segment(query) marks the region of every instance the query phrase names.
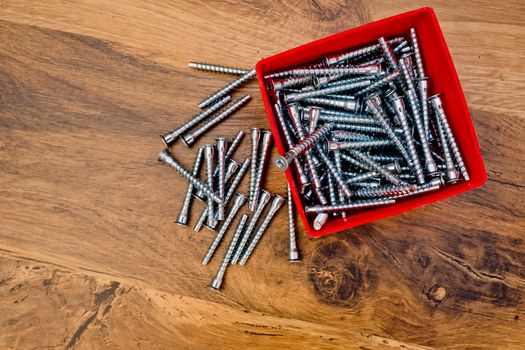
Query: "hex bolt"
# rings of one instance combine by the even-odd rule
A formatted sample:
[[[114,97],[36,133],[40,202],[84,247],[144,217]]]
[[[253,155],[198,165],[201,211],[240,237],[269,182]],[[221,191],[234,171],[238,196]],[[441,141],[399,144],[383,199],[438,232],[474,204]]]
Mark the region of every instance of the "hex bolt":
[[[249,70],[232,67],[225,66],[198,62],[188,62],[188,67],[203,71],[218,73],[233,75],[243,75],[248,74]]]
[[[239,262],[241,266],[245,265],[248,260],[256,247],[262,236],[265,232],[269,224],[280,208],[281,208],[285,201],[281,196],[275,195],[272,201],[271,207],[268,212],[260,226],[255,234],[242,257]]]
[[[222,202],[221,198],[216,194],[207,186],[202,183],[187,170],[179,163],[173,158],[167,149],[164,149],[160,154],[158,160],[164,162],[195,186],[194,187],[200,190],[204,190],[202,191],[215,202],[219,204]]]
[[[321,97],[312,97],[308,98],[305,98],[304,101],[312,104],[340,108],[351,112],[355,112],[359,109],[359,105],[357,100],[355,99],[341,100],[329,98]]]
[[[315,230],[319,230],[324,226],[328,219],[329,215],[328,213],[319,213],[314,220],[313,225],[313,226]]]
[[[312,77],[310,76],[305,76],[307,77],[290,78],[279,80],[275,80],[271,79],[268,85],[271,91],[275,92],[281,90],[291,87],[300,86],[306,85],[312,82]]]
[[[248,216],[247,214],[243,214],[238,224],[235,232],[229,245],[222,262],[215,276],[210,284],[210,288],[217,290],[221,288],[225,273],[229,264],[238,242],[245,224],[247,222]]]
[[[377,90],[382,87],[387,85],[397,79],[401,74],[402,73],[398,70],[394,70],[394,71],[365,88],[365,89],[361,90],[354,94],[354,96],[358,97],[367,95],[368,94],[373,91]]]
[[[288,77],[297,76],[306,76],[329,75],[337,75],[341,76],[352,75],[358,75],[362,74],[369,75],[373,75],[377,74],[381,72],[381,64],[370,64],[372,65],[360,66],[345,67],[315,68],[301,68],[293,69],[272,74],[272,78]]]
[[[265,207],[271,199],[271,194],[265,190],[261,190],[261,194],[259,199],[257,203],[258,203],[257,207],[250,221],[248,226],[243,234],[243,235],[232,260],[232,264],[236,264],[242,256],[244,248],[248,241],[252,232],[256,225]]]
[[[419,94],[421,110],[422,116],[423,126],[427,140],[431,141],[430,125],[429,121],[428,100],[427,102],[428,96],[428,85],[429,77],[422,77],[417,79],[417,83]]]
[[[328,132],[333,128],[332,124],[325,124],[317,129],[317,130],[302,140],[291,149],[282,156],[278,155],[275,159],[275,163],[279,170],[283,171],[287,169],[289,165],[295,158],[304,153],[318,143],[320,139],[326,136]]]
[[[295,262],[300,260],[300,256],[298,247],[297,242],[297,235],[295,223],[295,214],[293,200],[291,190],[289,185],[287,182],[287,203],[288,215],[289,237],[289,251],[288,260],[291,262]]]
[[[215,154],[214,146],[210,144],[207,144],[203,146],[205,150],[205,157],[207,168],[207,183],[209,188],[214,192],[214,183],[213,179],[214,167],[214,152]],[[208,197],[207,202],[207,207],[209,215],[207,217],[208,221],[208,225],[213,227],[215,225],[214,218],[214,204],[211,198],[212,197]],[[219,195],[221,199],[222,205],[224,198]]]
[[[257,175],[257,170],[259,151],[258,153],[259,147],[260,139],[262,131],[260,128],[252,128],[251,131],[251,174],[249,186],[249,195],[248,202],[249,208],[252,208],[255,196],[255,187]]]
[[[346,91],[353,90],[360,88],[365,88],[371,84],[371,80],[364,80],[337,86],[310,91],[298,93],[293,93],[285,95],[285,101],[288,103],[297,102],[308,98],[322,96]]]
[[[379,44],[374,44],[357,50],[353,50],[348,52],[340,53],[333,55],[326,56],[324,60],[327,65],[334,65],[339,63],[357,58],[363,57],[375,52],[380,48]],[[405,39],[401,37],[396,37],[387,41],[391,44],[395,44],[400,42]]]
[[[291,135],[283,116],[282,109],[278,103],[273,107],[275,107],[277,119],[280,127],[283,133],[287,149],[293,148],[294,143]],[[300,162],[293,162],[298,175],[298,177],[300,184],[300,190],[302,194],[310,184],[309,178],[308,178],[302,165]]]
[[[421,54],[415,28],[410,28],[410,37],[415,58],[416,62],[416,67],[418,74],[418,78],[426,77],[425,76],[425,74],[423,66]]]
[[[222,137],[216,138],[217,144],[216,143],[217,153],[218,177],[218,188],[219,196],[223,199],[223,203],[218,206],[218,220],[220,221],[224,220],[225,210],[224,202],[225,194],[225,165],[226,157],[225,159],[226,153],[227,143],[226,138]]]
[[[408,184],[399,186],[393,185],[389,185],[373,188],[363,188],[355,191],[355,196],[360,197],[388,197],[402,194],[411,193],[417,190],[417,185],[413,184]]]
[[[241,194],[237,194],[233,204],[228,214],[219,231],[215,237],[208,250],[202,262],[203,265],[207,265],[211,259],[222,240],[233,220],[235,216],[238,212],[246,200],[245,196]]]
[[[200,103],[199,103],[198,107],[202,109],[207,107],[212,104],[217,100],[222,97],[227,95],[235,89],[255,77],[256,73],[255,69],[252,69],[245,74],[241,76],[237,79],[223,87]]]
[[[395,134],[393,129],[387,120],[387,117],[382,109],[380,105],[381,101],[380,97],[375,94],[367,98],[366,104],[368,108],[371,112],[373,116],[381,125],[386,134],[389,138],[394,144],[402,156],[406,159],[409,164],[413,163],[412,162],[411,158],[406,150],[403,145]]]
[[[232,141],[229,147],[225,156],[226,159],[231,158],[235,152],[237,150],[245,135],[244,131],[240,130],[236,135]]]
[[[441,123],[447,136],[448,143],[451,151],[455,158],[459,168],[461,174],[465,181],[469,181],[470,177],[467,170],[453,134],[450,127],[445,113],[442,105],[441,98],[438,94],[433,96],[428,99]]]
[[[317,214],[326,213],[339,212],[344,211],[348,211],[353,209],[357,209],[389,205],[395,203],[395,200],[387,198],[380,198],[378,199],[366,200],[354,201],[350,203],[340,205],[310,206],[306,206],[305,209],[306,213],[319,213]]]
[[[449,147],[446,134],[442,123],[439,117],[436,117],[435,119],[438,132],[440,138],[443,155],[445,159],[446,165],[446,175],[448,183],[456,183],[459,179],[458,172],[456,171],[455,166]]]
[[[411,160],[411,164],[416,174],[417,183],[421,184],[425,183],[425,179],[418,154],[417,153],[413,137],[411,133],[406,114],[405,104],[404,106],[403,98],[399,96],[395,96],[390,99],[394,110],[400,122],[403,132],[405,140]]]
[[[396,70],[397,68],[397,60],[395,55],[389,43],[387,43],[384,37],[380,37],[378,40],[380,46],[383,52],[383,54],[387,63],[390,67],[391,69]]]
[[[192,133],[181,136],[182,141],[189,147],[195,143],[197,139],[203,135],[209,130],[224,120],[232,115],[240,109],[250,101],[251,97],[250,95],[245,95],[230,106],[226,108],[206,123],[200,127]]]
[[[240,169],[233,179],[230,185],[227,193],[225,197],[225,207],[229,203],[246,172],[250,164],[250,159],[246,159],[243,163]],[[206,207],[194,227],[194,232],[199,232],[207,217],[208,212]],[[225,178],[228,179],[228,176]]]
[[[261,186],[265,172],[269,156],[271,152],[272,140],[272,135],[270,131],[263,131],[262,133],[261,152],[258,164],[257,171],[254,188],[254,199],[252,203],[251,211],[254,211],[257,205],[257,201],[258,199]]]
[[[207,118],[231,101],[231,96],[226,96],[219,100],[207,109],[191,118],[181,126],[170,132],[161,135],[161,138],[168,148],[173,145],[178,137],[179,137],[199,123]]]
[[[419,112],[417,98],[415,91],[412,89],[407,90],[407,95],[412,111],[414,120],[416,125],[416,128],[420,137],[420,141],[422,148],[426,166],[426,169],[429,175],[433,175],[438,172],[436,164],[432,157],[432,156],[422,121]]]
[[[355,157],[360,161],[366,164],[370,169],[378,172],[390,182],[396,185],[401,185],[403,182],[398,178],[392,174],[392,173],[385,169],[379,164],[370,159],[367,155],[363,153],[356,150],[350,150],[350,154]]]
[[[346,142],[334,141],[328,141],[327,144],[328,150],[331,151],[360,148],[386,147],[394,144],[391,140],[365,140],[363,141],[350,141]]]
[[[192,197],[194,186],[192,183],[189,183],[180,212],[177,218],[176,223],[183,226],[187,225],[189,217],[189,213],[193,196]],[[197,179],[202,163],[203,155],[205,150],[202,147],[198,149],[195,159],[191,175]]]

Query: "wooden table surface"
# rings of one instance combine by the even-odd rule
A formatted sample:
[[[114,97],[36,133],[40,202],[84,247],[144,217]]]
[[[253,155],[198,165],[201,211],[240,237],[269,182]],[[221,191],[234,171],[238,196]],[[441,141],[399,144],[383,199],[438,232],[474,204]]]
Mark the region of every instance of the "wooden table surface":
[[[525,222],[524,218],[525,104],[525,3],[521,1],[440,1],[433,4],[463,85],[488,171],[488,183],[482,188],[400,215],[317,240],[308,238],[301,229],[299,241],[304,260],[296,265],[287,262],[286,210],[280,212],[247,266],[229,268],[221,293],[207,288],[220,259],[205,267],[199,264],[214,234],[210,231],[193,232],[174,223],[187,183],[156,158],[163,146],[158,136],[199,111],[195,104],[232,78],[189,70],[187,62],[197,60],[251,68],[259,59],[333,33],[428,4],[415,1],[230,1],[54,1],[3,0],[0,5],[0,349],[89,348],[139,348],[192,349],[231,348],[452,349],[523,349],[525,345]],[[255,126],[269,128],[256,83],[252,81],[242,91],[255,97],[249,106],[206,136],[201,143]],[[284,195],[284,177],[272,167],[264,187]],[[173,151],[186,166],[191,166],[193,152],[178,144]],[[235,158],[240,161],[249,153],[248,137]]]

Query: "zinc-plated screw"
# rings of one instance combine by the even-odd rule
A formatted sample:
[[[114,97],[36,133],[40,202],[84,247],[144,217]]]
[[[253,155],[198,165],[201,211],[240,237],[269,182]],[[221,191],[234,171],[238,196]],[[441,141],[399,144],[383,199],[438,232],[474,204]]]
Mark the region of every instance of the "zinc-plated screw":
[[[366,56],[374,52],[380,48],[379,44],[374,44],[357,50],[353,50],[348,52],[331,55],[325,57],[325,63],[328,65],[334,65],[344,61],[350,60],[361,57]],[[400,42],[405,39],[401,37],[397,37],[387,41],[391,44],[395,44]]]
[[[251,98],[250,94],[244,96],[235,102],[230,106],[226,108],[220,112],[213,118],[193,132],[193,133],[185,135],[181,137],[182,141],[189,147],[195,143],[195,141],[209,130],[233,114],[247,103],[248,103]]]
[[[314,229],[316,230],[320,230],[324,225],[327,221],[329,216],[328,213],[319,213],[315,218],[313,224]]]
[[[168,148],[175,143],[176,139],[202,121],[213,114],[229,102],[231,101],[231,96],[226,96],[215,103],[207,109],[191,118],[181,126],[170,132],[161,135],[162,139]]]
[[[265,232],[270,222],[275,215],[282,206],[285,201],[281,196],[275,195],[270,208],[268,212],[260,226],[251,241],[242,257],[239,262],[241,266],[245,265],[247,261],[250,257],[254,250],[257,244],[260,240],[262,236]]]
[[[332,162],[325,153],[320,147],[317,147],[317,153],[322,157],[323,161],[326,166],[346,198],[350,198],[353,194],[352,192],[347,186],[343,178],[341,173],[337,171],[337,169],[333,164]]]
[[[251,174],[249,186],[249,197],[248,202],[249,208],[252,208],[255,196],[255,186],[257,175],[257,170],[259,150],[259,146],[262,130],[258,128],[251,128],[251,139],[252,143],[251,144],[252,148],[251,149]]]
[[[210,144],[207,144],[203,146],[205,150],[205,156],[207,168],[207,179],[208,187],[214,192],[214,183],[213,179],[214,167],[213,168],[214,162],[214,146]],[[213,227],[215,224],[214,217],[214,204],[211,198],[208,195],[207,203],[207,207],[209,215],[207,217],[208,221],[208,225]],[[224,198],[220,196],[221,200],[222,204],[224,204]]]
[[[325,88],[317,90],[310,91],[298,93],[294,93],[285,95],[285,101],[288,103],[300,101],[309,98],[328,95],[346,91],[353,90],[359,88],[363,88],[368,86],[371,84],[371,80],[363,80],[361,81],[353,82],[348,84]]]
[[[399,161],[403,159],[403,158],[398,156],[380,155],[369,155],[369,158],[374,161],[379,163],[383,163]]]
[[[378,199],[368,200],[354,201],[350,203],[339,205],[315,206],[306,206],[305,209],[306,213],[328,213],[344,211],[348,211],[348,210],[364,208],[394,204],[396,200],[385,198],[380,198]]]
[[[443,180],[441,177],[437,177],[435,178],[434,178],[428,182],[422,185],[418,185],[417,188],[414,192],[403,194],[391,197],[390,198],[395,200],[406,197],[417,195],[424,193],[431,192],[440,189],[444,184]]]
[[[339,141],[363,141],[380,140],[370,135],[365,134],[351,131],[341,130],[333,130],[331,133],[333,139]]]
[[[366,115],[356,115],[356,117],[328,115],[322,113],[322,108],[319,114],[319,121],[326,122],[341,124],[353,124],[372,125],[378,123],[373,119]],[[303,116],[304,120],[307,116]],[[313,108],[315,107],[310,107]]]
[[[376,90],[386,85],[387,85],[399,77],[401,73],[399,70],[394,70],[393,72],[378,80],[364,89],[359,91],[353,95],[357,97],[364,96],[371,92]]]
[[[243,75],[248,74],[249,70],[232,67],[225,66],[205,63],[195,62],[189,62],[188,65],[191,68],[197,69],[199,70],[212,72],[219,73],[234,75]]]
[[[230,177],[236,172],[239,166],[237,162],[231,159],[227,159],[226,161],[227,165],[226,164],[225,178],[225,182],[227,182]],[[207,198],[206,197],[204,193],[205,192],[199,191],[194,194],[194,197],[202,201],[203,201]],[[213,176],[214,178],[214,182],[218,182],[219,173],[218,168],[219,167],[215,167]]]
[[[417,84],[419,93],[421,110],[422,114],[423,122],[423,126],[425,131],[425,135],[427,138],[427,140],[431,140],[428,105],[427,98],[428,100],[428,83],[429,77],[422,77],[417,80]]]
[[[353,184],[361,182],[365,180],[380,176],[380,173],[376,171],[372,171],[364,173],[354,175],[351,177],[346,179],[346,183],[349,184]],[[400,167],[398,162],[394,162],[386,165],[384,167],[387,171],[399,173],[400,171]]]
[[[410,36],[413,50],[416,61],[416,68],[418,73],[418,77],[420,78],[425,77],[425,74],[422,62],[422,59],[418,41],[416,33],[415,28],[410,28]]]
[[[333,123],[335,129],[343,131],[355,131],[364,133],[377,134],[377,133],[384,134],[385,132],[382,128],[374,126],[362,125],[351,124],[341,123]]]
[[[449,183],[456,183],[459,179],[458,174],[455,168],[455,165],[451,155],[448,143],[446,134],[442,123],[439,117],[435,117],[436,124],[441,143],[441,146],[446,163],[446,176]]]
[[[250,221],[248,226],[245,231],[239,244],[232,260],[232,264],[236,264],[239,260],[243,252],[245,246],[249,239],[251,234],[265,207],[268,203],[271,197],[271,194],[265,190],[261,190],[261,194],[258,203],[257,207]]]
[[[293,200],[289,184],[287,184],[287,201],[288,213],[289,235],[289,253],[288,260],[292,262],[299,261],[300,257],[298,248],[297,243],[297,236],[295,222],[295,216]]]
[[[320,68],[301,68],[293,69],[272,74],[272,77],[275,78],[297,76],[306,76],[329,75],[337,75],[341,76],[366,74],[372,75],[377,74],[381,72],[381,64],[372,64],[370,65],[362,66],[342,67]]]
[[[425,181],[425,179],[419,157],[416,150],[413,137],[412,136],[407,119],[405,106],[402,97],[396,95],[391,98],[391,102],[402,127],[409,154],[411,159],[411,164],[416,174],[417,182],[422,185]]]
[[[205,194],[209,197],[215,202],[219,204],[222,202],[221,198],[216,194],[207,186],[205,185],[196,178],[170,155],[169,151],[165,149],[160,154],[158,160],[164,162],[195,186],[194,187],[200,190],[203,190]]]
[[[332,205],[337,204],[337,197],[335,189],[335,183],[333,177],[334,176],[330,173],[328,173],[328,186],[329,200],[329,204]]]
[[[189,212],[191,205],[193,191],[194,187],[192,183],[189,183],[180,212],[175,223],[186,226],[189,218]],[[193,177],[197,178],[201,167],[204,151],[202,147],[198,149],[197,154],[195,158],[192,173]]]
[[[224,275],[229,264],[232,256],[234,252],[238,241],[240,237],[245,224],[248,218],[248,214],[243,214],[240,220],[233,237],[228,247],[227,251],[219,268],[215,276],[210,285],[211,289],[219,290],[221,287],[223,281]]]
[[[385,169],[379,164],[375,162],[371,159],[365,154],[356,150],[351,150],[350,152],[352,156],[356,157],[359,160],[367,165],[370,169],[378,172],[390,182],[396,185],[401,185],[403,182],[398,178],[392,174],[392,173]]]
[[[228,148],[225,158],[227,159],[232,157],[235,152],[238,148],[243,139],[245,134],[244,131],[240,130],[236,135]]]
[[[396,70],[397,68],[397,60],[395,55],[391,47],[386,41],[383,36],[378,39],[378,41],[380,46],[383,52],[383,54],[387,63],[390,67],[391,69]]]
[[[312,77],[310,76],[305,76],[307,77],[290,78],[279,80],[270,80],[269,85],[271,91],[277,91],[291,87],[300,86],[306,85],[312,82]]]
[[[205,108],[213,103],[220,98],[227,95],[232,91],[245,83],[255,77],[256,73],[255,69],[252,69],[245,74],[241,76],[237,79],[223,87],[203,101],[198,105],[201,109]]]
[[[225,208],[224,204],[225,192],[225,171],[226,151],[227,143],[226,138],[220,136],[217,140],[217,152],[218,174],[218,188],[219,196],[223,199],[223,203],[218,207],[218,220],[220,221],[224,219],[224,214]]]
[[[308,131],[310,134],[314,132],[317,128],[320,116],[320,108],[313,106],[314,107],[309,107],[308,120],[309,124],[308,129]]]
[[[394,185],[388,185],[380,187],[372,188],[362,188],[354,192],[357,197],[388,197],[397,195],[402,194],[411,193],[417,190],[417,185],[413,184],[407,184],[405,185],[396,186]]]
[[[360,105],[356,99],[341,100],[329,98],[321,97],[311,97],[303,100],[306,102],[317,105],[322,105],[339,108],[347,110],[351,112],[357,112],[360,106]]]
[[[370,80],[370,76],[364,75],[365,76],[360,76],[344,79],[340,79],[343,77],[335,75],[337,76],[326,76],[314,77],[313,83],[314,87],[318,89],[322,87],[323,88],[327,88],[339,86],[348,84],[355,83],[365,80]]]
[[[447,136],[449,146],[451,151],[455,158],[459,168],[459,170],[465,180],[469,181],[470,177],[464,163],[463,159],[459,150],[455,139],[450,127],[442,105],[441,99],[439,95],[435,95],[431,97],[430,96],[429,100],[437,116],[441,122],[444,128],[445,133]]]
[[[222,225],[219,231],[215,237],[208,250],[202,262],[203,265],[207,265],[218,247],[227,231],[235,216],[240,209],[244,203],[246,198],[243,194],[238,194],[230,210],[226,219]]]
[[[351,141],[347,142],[333,141],[328,141],[327,146],[329,151],[341,150],[346,149],[363,148],[382,147],[389,146],[393,144],[391,140],[366,140],[362,141]]]
[[[272,142],[272,135],[270,131],[263,131],[262,135],[261,150],[260,156],[258,164],[257,171],[254,188],[254,199],[252,203],[251,211],[254,211],[257,205],[257,201],[259,197],[260,188],[265,174],[266,167],[271,150]]]
[[[332,124],[325,124],[312,133],[301,141],[291,149],[282,156],[278,155],[275,159],[275,163],[278,168],[282,171],[286,170],[291,162],[297,157],[313,147],[314,145],[318,143],[321,138],[325,137],[328,132],[333,128]]]

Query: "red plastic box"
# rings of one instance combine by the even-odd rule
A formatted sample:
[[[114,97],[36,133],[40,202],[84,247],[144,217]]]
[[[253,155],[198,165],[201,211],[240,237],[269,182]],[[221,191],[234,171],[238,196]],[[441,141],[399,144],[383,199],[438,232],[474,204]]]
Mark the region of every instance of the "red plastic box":
[[[321,230],[314,230],[307,216],[294,178],[290,168],[285,173],[301,218],[308,234],[313,237],[317,237],[343,230],[379,219],[397,214],[465,192],[486,183],[486,172],[471,118],[459,80],[448,49],[434,12],[431,8],[422,8],[377,21],[318,40],[259,61],[256,70],[264,104],[279,153],[283,155],[285,150],[270,101],[264,76],[269,73],[319,60],[324,55],[361,47],[375,41],[381,36],[388,37],[403,35],[408,38],[407,34],[412,26],[416,29],[426,74],[430,77],[429,86],[429,96],[441,92],[444,108],[470,176],[470,180],[460,182],[437,191],[402,201],[390,206],[375,208],[349,215],[345,218],[330,218]]]

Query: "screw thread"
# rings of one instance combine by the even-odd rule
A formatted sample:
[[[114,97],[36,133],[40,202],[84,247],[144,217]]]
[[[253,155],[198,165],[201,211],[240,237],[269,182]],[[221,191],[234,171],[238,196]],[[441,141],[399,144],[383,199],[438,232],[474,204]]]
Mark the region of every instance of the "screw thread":
[[[258,164],[254,187],[254,196],[251,209],[252,211],[256,208],[262,181],[268,159],[270,154],[270,150],[272,145],[272,135],[270,131],[263,132],[262,147],[262,152],[261,152]]]
[[[191,204],[194,185],[190,182],[188,185],[187,189],[181,209],[177,218],[176,222],[181,225],[186,225],[188,221],[188,215],[190,208]],[[191,175],[197,179],[198,174],[200,170],[204,153],[204,150],[201,146],[198,150],[195,158]]]
[[[326,57],[325,60],[326,64],[330,65],[334,65],[342,62],[343,61],[351,60],[355,58],[359,58],[370,54],[374,52],[380,48],[379,44],[372,44],[374,45],[367,46],[357,50],[354,50],[340,54],[331,55]],[[389,43],[394,44],[401,42],[404,38],[398,37],[388,40]]]
[[[304,99],[304,101],[313,104],[317,104],[340,108],[353,112],[356,112],[357,108],[357,102],[355,99],[341,100],[328,98],[318,97],[310,97]]]
[[[380,197],[384,196],[388,197],[396,195],[409,193],[414,192],[418,186],[410,184],[411,185],[399,185],[401,186],[390,185],[372,188],[363,188],[355,191],[355,195],[359,197]]]
[[[366,66],[341,67],[321,68],[303,68],[293,69],[277,73],[275,75],[276,78],[283,77],[313,75],[340,75],[340,76],[356,74],[371,74],[369,75],[380,73],[381,69],[380,65],[370,65]]]
[[[425,76],[422,60],[420,49],[415,28],[410,28],[410,36],[416,62],[416,68],[418,73],[418,77],[421,78]]]
[[[225,156],[227,159],[232,157],[236,150],[237,150],[245,135],[244,131],[240,130],[238,132],[232,141],[229,147]]]
[[[306,213],[330,213],[335,212],[346,211],[354,209],[357,209],[394,204],[396,200],[384,198],[379,199],[367,200],[353,201],[353,202],[340,205],[330,205],[310,206],[306,206],[305,209]]]
[[[355,97],[364,96],[370,92],[374,91],[390,83],[396,79],[398,78],[401,73],[399,70],[394,70],[393,72],[378,80],[364,89],[356,93],[355,92]]]
[[[237,79],[223,87],[203,101],[198,105],[200,109],[205,108],[211,104],[216,100],[222,97],[228,95],[232,91],[238,87],[255,77],[256,71],[253,69],[241,76]]]
[[[287,203],[288,215],[289,237],[289,260],[294,261],[299,260],[299,253],[297,243],[297,235],[295,223],[295,217],[293,200],[291,190],[289,185],[287,182]]]
[[[168,150],[163,150],[159,156],[159,160],[167,164],[196,187],[196,188],[201,190],[215,202],[220,203],[222,202],[221,198],[212,191],[211,191],[209,187],[200,182],[197,178],[193,177],[189,171],[187,170],[179,163],[169,154]]]
[[[396,68],[397,70],[397,60],[393,51],[389,43],[387,43],[384,37],[380,37],[378,40],[380,46],[383,52],[383,56],[384,56],[386,61],[391,68],[395,70]]]
[[[439,118],[436,118],[436,125],[440,139],[441,143],[441,147],[445,161],[447,171],[446,173],[449,181],[453,181],[457,180],[457,173],[447,140],[447,137],[442,124]]]
[[[300,86],[305,85],[312,82],[312,77],[310,76],[305,76],[307,77],[289,78],[288,78],[280,80],[271,80],[270,84],[274,91],[277,91],[291,87]]]
[[[188,66],[195,69],[199,70],[204,71],[219,73],[234,75],[243,75],[248,74],[249,70],[232,67],[220,65],[206,63],[196,62],[189,62]]]
[[[323,160],[329,171],[332,175],[339,187],[342,191],[346,198],[350,198],[353,194],[352,192],[347,186],[341,175],[328,157],[323,150],[318,147],[316,152],[320,155]]]
[[[295,158],[304,153],[318,143],[321,138],[325,136],[333,128],[333,124],[325,124],[312,133],[307,137],[303,139],[291,149],[287,152],[285,154],[283,157],[288,163],[292,162]],[[283,170],[287,168],[287,164],[286,167],[279,166],[280,169]]]
[[[307,98],[321,96],[351,90],[358,88],[368,87],[371,83],[371,80],[361,80],[363,81],[354,82],[342,85],[316,90],[305,92],[299,93],[295,93],[286,95],[286,102],[294,102],[302,100]]]
[[[351,150],[350,152],[352,156],[356,157],[359,160],[365,164],[366,164],[369,169],[374,170],[380,173],[384,177],[391,182],[396,185],[401,185],[402,181],[391,173],[391,172],[383,168],[382,166],[371,159],[366,155],[356,150]]]

